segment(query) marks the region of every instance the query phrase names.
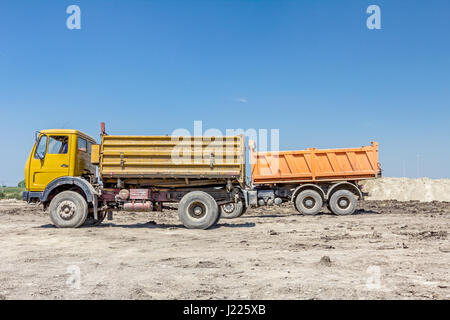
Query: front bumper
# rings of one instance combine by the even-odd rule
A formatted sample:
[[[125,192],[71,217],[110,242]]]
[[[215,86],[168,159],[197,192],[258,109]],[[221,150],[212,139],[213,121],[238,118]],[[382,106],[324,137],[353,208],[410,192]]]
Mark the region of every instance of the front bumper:
[[[36,192],[24,191],[22,194],[22,200],[28,202],[40,201],[43,193],[41,192]]]

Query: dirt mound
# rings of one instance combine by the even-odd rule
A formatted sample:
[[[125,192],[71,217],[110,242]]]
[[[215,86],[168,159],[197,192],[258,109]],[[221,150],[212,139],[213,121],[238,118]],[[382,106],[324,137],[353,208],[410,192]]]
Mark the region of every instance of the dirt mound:
[[[450,202],[450,179],[438,179],[422,178],[418,179],[402,178],[380,178],[361,182],[363,192],[367,192],[369,195],[365,198],[368,200],[386,200],[409,201],[414,200],[423,202],[440,201],[446,201]]]

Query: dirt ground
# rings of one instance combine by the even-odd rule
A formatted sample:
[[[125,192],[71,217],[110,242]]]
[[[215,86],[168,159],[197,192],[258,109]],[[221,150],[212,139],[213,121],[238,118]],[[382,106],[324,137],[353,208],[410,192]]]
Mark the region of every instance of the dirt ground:
[[[450,202],[422,202],[372,201],[361,202],[357,215],[338,217],[325,212],[315,217],[300,216],[291,205],[248,210],[243,217],[232,220],[221,219],[218,226],[210,230],[188,230],[181,226],[175,210],[162,213],[117,213],[112,221],[106,221],[100,226],[75,229],[57,229],[52,226],[47,215],[38,208],[18,202],[1,201],[0,206],[0,299],[430,299],[450,299]]]

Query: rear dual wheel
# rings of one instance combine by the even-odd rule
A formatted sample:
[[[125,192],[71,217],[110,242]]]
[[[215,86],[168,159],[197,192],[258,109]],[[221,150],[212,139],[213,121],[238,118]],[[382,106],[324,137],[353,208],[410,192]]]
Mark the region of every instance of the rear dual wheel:
[[[237,201],[239,202],[231,202],[220,206],[220,213],[221,217],[228,219],[231,219],[239,217],[245,212],[243,202],[241,201]]]

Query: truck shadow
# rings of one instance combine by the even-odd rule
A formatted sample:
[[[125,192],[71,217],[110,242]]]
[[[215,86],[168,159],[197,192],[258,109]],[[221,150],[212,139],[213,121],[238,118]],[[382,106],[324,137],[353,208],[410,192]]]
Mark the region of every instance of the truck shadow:
[[[303,216],[303,215],[296,213],[292,213],[294,214],[270,214],[264,215],[266,214],[252,215],[244,215],[238,218],[242,219],[261,218],[273,218],[288,217]]]
[[[361,209],[360,210],[356,210],[353,214],[353,215],[357,215],[372,214],[380,214],[380,212],[371,210],[367,210]]]
[[[271,214],[263,215],[265,214],[251,215],[244,215],[238,218],[246,219],[257,218],[271,218],[292,217],[313,217],[313,216],[303,215],[299,213],[294,213],[290,214]],[[353,215],[379,214],[381,213],[377,211],[360,209],[354,212]],[[316,216],[316,217],[321,216],[340,217],[330,212],[321,212],[314,216]]]
[[[148,223],[128,224],[105,223],[95,226],[84,226],[81,228],[107,228],[111,227],[116,228],[128,228],[132,229],[136,228],[159,229],[186,229],[185,225],[179,224],[167,224],[163,223],[159,224],[152,222]],[[250,222],[248,223],[240,223],[234,224],[224,223],[220,223],[208,229],[211,230],[221,228],[249,228],[257,226],[255,223]]]
[[[121,228],[128,228],[132,229],[136,228],[159,229],[186,229],[182,224],[167,224],[163,223],[159,224],[153,221],[150,221],[146,223],[128,224],[116,224],[108,222],[105,222],[99,225],[85,225],[80,228],[104,228],[108,227]],[[263,215],[265,214],[253,215],[244,215],[238,218],[241,219],[266,218],[298,217],[308,217],[307,215],[303,215],[298,213],[294,213],[290,214],[271,214]],[[233,224],[229,223],[220,223],[220,222],[216,225],[209,229],[211,230],[221,228],[251,228],[257,225],[253,222],[237,223]],[[377,211],[360,209],[355,211],[353,215],[361,215],[382,214]],[[321,212],[315,216],[329,216],[338,218],[339,216],[333,214],[329,212]],[[57,228],[52,224],[47,224],[43,225],[34,227],[35,228]]]
[[[99,225],[86,225],[79,228],[84,228],[126,228],[133,229],[137,228],[156,229],[186,229],[185,225],[179,224],[157,224],[153,222],[148,223],[126,224],[103,223]],[[256,226],[256,224],[252,222],[245,223],[240,223],[234,224],[224,223],[220,223],[208,229],[211,230],[221,228],[251,228]],[[35,228],[57,228],[52,224],[47,224],[43,225],[34,227]]]

